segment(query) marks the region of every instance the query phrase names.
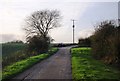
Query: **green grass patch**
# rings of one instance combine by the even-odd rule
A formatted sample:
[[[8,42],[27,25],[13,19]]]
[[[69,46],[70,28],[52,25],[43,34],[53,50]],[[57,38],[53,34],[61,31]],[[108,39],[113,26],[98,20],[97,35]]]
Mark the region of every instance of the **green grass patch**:
[[[101,79],[105,80],[106,79],[111,79],[109,80],[113,79],[114,81],[114,79],[118,80],[120,79],[119,74],[120,76],[120,71],[119,71],[104,64],[100,61],[93,59],[91,55],[91,48],[81,47],[83,48],[73,48],[71,49],[72,55],[72,78],[75,80],[91,80],[91,79],[96,81],[97,80]]]
[[[30,57],[26,59],[15,63],[4,68],[2,74],[2,79],[9,79],[22,72],[30,67],[36,63],[48,57],[54,53],[58,50],[57,48],[54,48],[50,49],[48,53],[44,54],[42,54],[35,56]]]

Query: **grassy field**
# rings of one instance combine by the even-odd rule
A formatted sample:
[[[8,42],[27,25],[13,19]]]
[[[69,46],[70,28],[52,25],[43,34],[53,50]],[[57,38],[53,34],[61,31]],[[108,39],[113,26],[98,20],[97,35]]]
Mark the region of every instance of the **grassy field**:
[[[3,58],[12,54],[16,52],[17,51],[19,51],[25,49],[26,45],[22,43],[5,43],[3,44],[2,45],[2,54]]]
[[[8,66],[3,69],[2,75],[2,79],[9,79],[22,72],[36,63],[46,58],[55,53],[58,49],[56,48],[51,48],[48,53],[44,54],[38,54],[40,55],[30,57],[24,60],[22,60],[13,64]]]
[[[20,43],[3,43],[2,46],[2,65],[3,69],[4,67],[9,65],[13,63],[24,59],[28,57],[29,57],[28,54],[25,53],[26,48],[26,44]]]
[[[118,80],[120,79],[119,74],[120,76],[120,71],[117,70],[106,65],[99,61],[92,58],[91,53],[91,48],[87,48],[83,47],[81,48],[73,48],[71,49],[72,55],[72,78],[75,80],[82,80],[80,79],[88,80],[93,79],[91,80],[95,79],[93,80],[96,81],[99,79],[105,79],[103,80],[108,79],[114,79]]]

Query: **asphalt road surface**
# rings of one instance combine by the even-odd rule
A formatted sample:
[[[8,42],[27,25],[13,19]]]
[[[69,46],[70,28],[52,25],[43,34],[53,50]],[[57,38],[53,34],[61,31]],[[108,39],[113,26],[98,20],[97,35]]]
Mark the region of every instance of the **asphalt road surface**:
[[[63,47],[61,48],[60,48],[58,52],[47,59],[44,60],[38,63],[29,69],[20,74],[13,78],[14,79],[20,79],[20,81],[24,81],[28,79],[30,80],[31,79],[72,79],[71,66],[71,61],[70,48],[72,47]]]

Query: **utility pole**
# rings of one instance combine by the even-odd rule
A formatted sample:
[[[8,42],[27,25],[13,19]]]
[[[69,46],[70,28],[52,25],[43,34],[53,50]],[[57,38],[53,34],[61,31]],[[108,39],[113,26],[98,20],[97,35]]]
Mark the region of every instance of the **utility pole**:
[[[75,22],[74,18],[72,21],[73,23],[73,27],[72,25],[73,29],[73,45],[74,43],[74,27],[75,29],[74,20]]]

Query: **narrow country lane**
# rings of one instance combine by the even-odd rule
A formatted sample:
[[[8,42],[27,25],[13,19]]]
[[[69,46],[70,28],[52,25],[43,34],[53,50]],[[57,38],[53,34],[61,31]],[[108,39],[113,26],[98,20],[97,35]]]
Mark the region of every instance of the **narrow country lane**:
[[[72,47],[62,47],[58,52],[47,59],[42,61],[39,63],[35,65],[29,69],[15,77],[12,79],[20,79],[20,81],[25,81],[27,79],[72,79],[71,66],[71,61],[70,48]]]

